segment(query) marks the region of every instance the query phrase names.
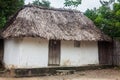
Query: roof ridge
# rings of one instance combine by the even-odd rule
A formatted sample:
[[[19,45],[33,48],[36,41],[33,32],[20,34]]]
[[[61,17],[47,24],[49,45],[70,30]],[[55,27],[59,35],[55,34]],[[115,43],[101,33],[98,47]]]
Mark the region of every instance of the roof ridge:
[[[24,5],[22,9],[26,7],[35,7],[41,9],[43,9],[46,10],[44,9],[48,10],[59,11],[67,11],[70,12],[68,11],[72,12],[83,13],[81,11],[74,9],[72,9],[60,8],[49,7],[48,9],[48,7],[38,6],[33,5],[29,4],[28,5]]]

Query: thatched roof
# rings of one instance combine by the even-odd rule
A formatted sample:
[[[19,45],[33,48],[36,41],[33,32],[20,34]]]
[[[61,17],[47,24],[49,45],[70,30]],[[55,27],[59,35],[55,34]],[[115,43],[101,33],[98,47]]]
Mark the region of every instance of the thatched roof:
[[[40,7],[34,6],[25,6],[17,12],[9,21],[6,26],[3,30],[1,36],[4,38],[11,38],[28,37],[35,37],[44,38],[49,40],[50,39],[70,40],[76,40],[81,41],[79,40],[88,41],[108,41],[111,39],[106,35],[104,34],[94,25],[92,21],[85,16],[80,11],[72,10],[59,9],[47,8]]]

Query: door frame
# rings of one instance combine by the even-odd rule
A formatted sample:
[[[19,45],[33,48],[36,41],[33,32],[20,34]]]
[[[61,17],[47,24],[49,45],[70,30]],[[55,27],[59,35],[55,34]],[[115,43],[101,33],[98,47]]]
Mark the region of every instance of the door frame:
[[[112,61],[113,47],[113,43],[112,42],[102,41],[98,41],[98,50],[99,60],[99,64],[102,65],[112,65]]]
[[[60,66],[61,54],[61,41],[59,40],[49,40],[48,49],[49,47],[48,56],[48,66]],[[58,48],[59,53],[56,54],[60,57],[56,57],[59,59],[58,64],[52,64],[51,65],[50,60],[51,56],[50,58],[51,54],[54,54],[50,52],[52,51],[53,52],[55,50],[50,50],[53,49],[54,45],[53,42],[56,41],[59,43]],[[52,44],[53,44],[53,45],[52,46]],[[51,47],[52,47],[53,48],[51,48]],[[53,57],[53,56],[52,55],[52,57]]]

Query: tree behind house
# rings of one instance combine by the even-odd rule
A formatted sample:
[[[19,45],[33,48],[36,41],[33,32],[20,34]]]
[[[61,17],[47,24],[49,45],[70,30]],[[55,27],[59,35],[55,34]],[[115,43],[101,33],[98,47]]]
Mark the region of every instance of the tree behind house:
[[[64,4],[66,8],[67,7],[71,7],[69,6],[77,7],[81,4],[81,0],[65,0]]]
[[[24,0],[0,0],[0,28],[3,28],[6,22],[9,18],[11,16],[22,6],[24,5]]]
[[[50,3],[51,4],[49,1],[45,0],[39,1],[40,0],[36,0],[32,2],[33,5],[46,7],[50,7]]]
[[[120,1],[118,0],[118,1],[116,4],[114,0],[111,0],[107,2],[103,2],[101,1],[102,6],[100,7],[98,8],[100,9],[94,9],[90,10],[88,9],[85,13],[86,16],[93,20],[93,21],[97,27],[98,27],[105,33],[112,37],[119,37],[120,35]]]

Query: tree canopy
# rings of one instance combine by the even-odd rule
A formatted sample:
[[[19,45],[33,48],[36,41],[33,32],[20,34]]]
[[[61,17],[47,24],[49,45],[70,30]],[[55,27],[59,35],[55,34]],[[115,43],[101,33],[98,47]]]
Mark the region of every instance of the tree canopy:
[[[22,6],[24,5],[24,0],[0,0],[0,28],[2,28],[5,24],[6,22],[9,18],[11,16]]]
[[[33,5],[46,7],[50,7],[50,3],[51,4],[49,1],[45,0],[39,1],[41,0],[36,0],[32,2]]]
[[[118,0],[116,3],[115,0],[109,0],[108,2],[106,1],[101,1],[99,2],[103,5],[97,9],[93,9],[89,10],[89,9],[85,11],[87,12],[83,13],[92,20],[93,20],[93,21],[96,25],[98,27],[103,31],[105,32],[103,33],[105,33],[112,37],[119,37],[120,35],[120,0]]]
[[[81,4],[81,0],[65,0],[64,5],[67,7],[72,6],[77,7],[79,7],[77,6]]]

